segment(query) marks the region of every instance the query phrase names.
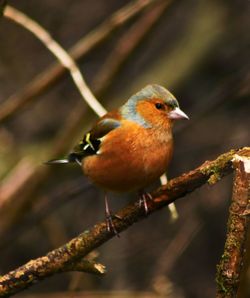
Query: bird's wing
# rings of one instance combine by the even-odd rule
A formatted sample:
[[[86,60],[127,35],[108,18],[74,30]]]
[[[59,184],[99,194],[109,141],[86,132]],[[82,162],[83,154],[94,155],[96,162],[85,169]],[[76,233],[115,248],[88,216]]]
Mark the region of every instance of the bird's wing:
[[[74,147],[73,151],[69,154],[68,158],[69,162],[74,162],[74,161],[78,162],[84,157],[91,155],[97,154],[98,151],[101,143],[101,138],[105,136],[111,131],[121,126],[121,122],[118,120],[110,118],[101,118],[96,124],[89,132],[85,134],[81,141]]]

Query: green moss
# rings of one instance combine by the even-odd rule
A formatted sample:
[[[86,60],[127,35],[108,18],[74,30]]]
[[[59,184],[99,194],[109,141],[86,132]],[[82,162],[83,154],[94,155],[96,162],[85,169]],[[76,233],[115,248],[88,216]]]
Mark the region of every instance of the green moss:
[[[205,165],[200,169],[201,173],[207,176],[209,176],[208,183],[211,185],[215,184],[217,182],[222,178],[223,174],[222,169],[224,169],[226,164],[230,162],[233,158],[234,154],[238,151],[236,150],[231,150],[230,152],[223,154],[218,158],[216,160],[212,165]]]
[[[222,265],[217,265],[217,269],[216,280],[217,287],[219,291],[226,294],[228,292],[228,288],[224,285],[224,280],[221,276],[220,273],[223,269],[222,270]]]
[[[212,174],[208,180],[208,183],[211,185],[215,184],[217,182],[221,179],[221,177],[218,173],[214,173],[213,176]]]
[[[234,238],[236,237],[232,237],[228,238],[226,243],[227,249],[229,249],[233,247],[239,249],[240,247],[240,242],[236,239]]]
[[[222,178],[221,175],[221,166],[217,165],[212,166],[208,166],[201,169],[202,174],[209,176],[208,183],[211,185],[215,184],[217,182]]]
[[[228,293],[228,291],[224,286],[223,282],[222,282],[218,279],[216,277],[217,288],[218,286],[219,291],[224,293]]]
[[[222,257],[222,262],[224,263],[226,261],[230,258],[230,253],[229,252],[225,252],[222,256],[221,259]]]
[[[65,245],[67,251],[70,252],[71,250],[71,242],[67,243]]]

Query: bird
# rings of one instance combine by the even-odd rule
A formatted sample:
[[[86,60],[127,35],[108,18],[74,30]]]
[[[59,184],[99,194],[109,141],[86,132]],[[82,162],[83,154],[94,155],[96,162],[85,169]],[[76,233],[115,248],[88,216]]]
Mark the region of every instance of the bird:
[[[148,213],[148,200],[152,199],[151,195],[143,190],[165,173],[173,154],[173,141],[172,130],[174,121],[180,119],[190,119],[181,109],[178,102],[172,93],[162,86],[155,84],[150,84],[145,87],[133,95],[119,108],[109,112],[99,119],[65,158],[61,159],[54,159],[45,163],[50,164],[61,164],[76,163],[80,165],[84,173],[93,183],[105,191],[105,214],[107,230],[117,233],[112,220],[112,214],[109,207],[107,195],[107,191],[118,192],[125,192],[138,191],[140,199],[139,204],[144,207],[145,212]]]

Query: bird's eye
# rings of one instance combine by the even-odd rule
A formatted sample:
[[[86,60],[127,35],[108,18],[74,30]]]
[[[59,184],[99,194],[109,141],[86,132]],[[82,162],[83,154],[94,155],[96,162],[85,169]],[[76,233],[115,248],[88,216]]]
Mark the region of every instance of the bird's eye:
[[[165,106],[161,103],[156,103],[155,106],[157,109],[163,109],[164,107]]]

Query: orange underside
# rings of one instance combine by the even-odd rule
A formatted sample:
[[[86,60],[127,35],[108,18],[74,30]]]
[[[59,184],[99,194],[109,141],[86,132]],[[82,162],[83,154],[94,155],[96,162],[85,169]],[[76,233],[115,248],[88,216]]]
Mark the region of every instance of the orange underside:
[[[103,141],[100,150],[100,154],[85,158],[83,162],[83,171],[94,183],[104,189],[114,191],[123,192],[130,191],[142,188],[150,184],[164,173],[171,158],[173,146],[171,133],[168,133],[169,129],[156,132],[150,129],[145,129],[137,125],[127,122],[126,125],[114,130],[107,135]]]

